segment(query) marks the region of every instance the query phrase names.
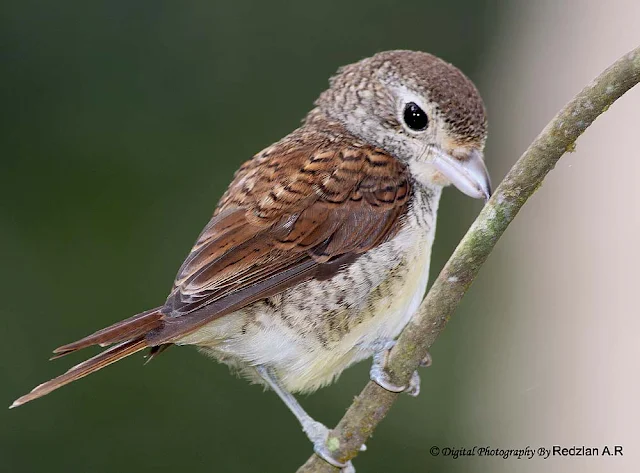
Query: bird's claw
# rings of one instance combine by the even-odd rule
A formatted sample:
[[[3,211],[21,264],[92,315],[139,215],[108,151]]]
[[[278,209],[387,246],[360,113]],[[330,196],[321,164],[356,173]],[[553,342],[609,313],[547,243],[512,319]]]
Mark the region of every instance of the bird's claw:
[[[413,397],[417,397],[420,393],[421,381],[418,371],[414,371],[410,380],[409,385],[404,392],[409,395]]]
[[[344,463],[338,461],[333,458],[328,450],[325,445],[320,446],[314,446],[314,450],[315,454],[331,465],[341,469],[341,473],[355,473],[355,469],[351,461]]]
[[[420,362],[420,366],[423,367],[430,367],[432,364],[433,360],[431,355],[428,351],[425,356]]]
[[[344,463],[335,459],[327,447],[327,442],[330,430],[321,423],[313,421],[313,423],[303,426],[303,430],[312,442],[314,447],[314,451],[318,456],[331,465],[341,469],[341,473],[355,473],[355,469],[351,461]],[[366,445],[362,445],[360,451],[366,451]]]
[[[392,383],[389,378],[386,368],[389,353],[395,344],[395,341],[389,341],[384,344],[380,350],[375,353],[370,372],[370,379],[387,391],[396,393],[405,392],[414,397],[418,396],[420,392],[420,377],[418,371],[414,371],[408,385],[400,386]],[[428,352],[419,365],[427,367],[431,365],[432,361],[431,355]]]

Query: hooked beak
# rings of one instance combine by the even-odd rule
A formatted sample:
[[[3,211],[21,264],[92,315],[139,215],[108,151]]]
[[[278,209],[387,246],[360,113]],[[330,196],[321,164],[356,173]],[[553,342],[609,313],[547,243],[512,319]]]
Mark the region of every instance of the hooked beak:
[[[484,198],[486,202],[490,197],[492,193],[490,178],[480,152],[474,149],[464,156],[460,158],[456,158],[437,148],[434,153],[433,166],[439,171],[458,189],[465,194],[473,198]]]

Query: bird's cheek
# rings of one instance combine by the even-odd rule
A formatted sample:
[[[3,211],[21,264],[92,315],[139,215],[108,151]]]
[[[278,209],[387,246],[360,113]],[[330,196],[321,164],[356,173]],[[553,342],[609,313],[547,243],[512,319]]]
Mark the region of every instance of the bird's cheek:
[[[451,183],[440,171],[434,170],[431,173],[430,180],[435,184],[442,187],[449,186]]]
[[[432,164],[421,161],[415,160],[409,163],[411,172],[415,179],[422,184],[428,186],[440,186],[444,187],[450,185],[451,183],[448,178],[446,178],[444,174],[437,170]]]

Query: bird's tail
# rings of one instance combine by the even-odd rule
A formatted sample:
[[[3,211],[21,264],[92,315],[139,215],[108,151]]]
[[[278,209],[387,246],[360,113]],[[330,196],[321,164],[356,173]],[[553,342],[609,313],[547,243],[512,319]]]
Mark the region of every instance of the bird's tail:
[[[73,367],[63,374],[34,388],[31,392],[17,399],[9,408],[14,408],[45,395],[63,386],[103,368],[130,355],[149,347],[145,339],[146,334],[161,325],[162,314],[158,308],[137,315],[96,332],[82,339],[55,349],[53,359],[58,358],[81,349],[94,345],[105,346],[115,344],[97,355]],[[159,351],[157,347],[152,347],[152,354]]]

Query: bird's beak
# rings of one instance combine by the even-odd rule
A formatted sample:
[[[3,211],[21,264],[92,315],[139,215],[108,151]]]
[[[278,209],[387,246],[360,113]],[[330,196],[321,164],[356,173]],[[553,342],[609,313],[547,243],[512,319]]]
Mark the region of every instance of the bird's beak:
[[[490,178],[487,170],[485,166],[481,152],[474,149],[467,153],[459,157],[454,157],[436,148],[433,159],[433,166],[445,176],[455,187],[468,196],[475,198],[484,198],[486,202],[490,197],[492,193]]]

